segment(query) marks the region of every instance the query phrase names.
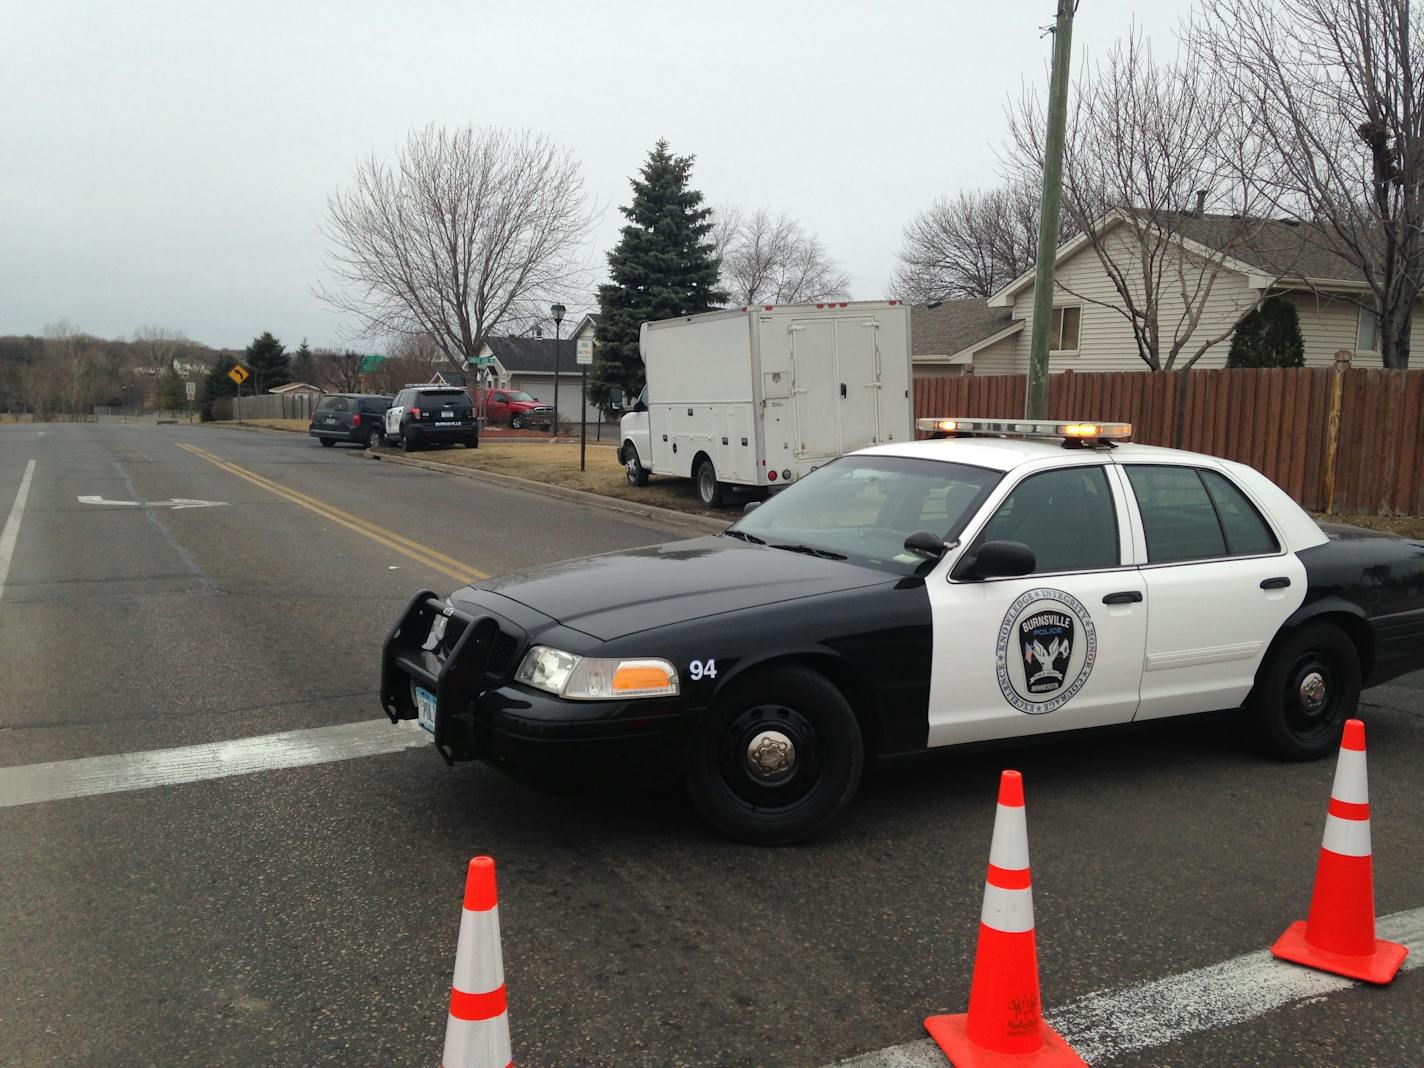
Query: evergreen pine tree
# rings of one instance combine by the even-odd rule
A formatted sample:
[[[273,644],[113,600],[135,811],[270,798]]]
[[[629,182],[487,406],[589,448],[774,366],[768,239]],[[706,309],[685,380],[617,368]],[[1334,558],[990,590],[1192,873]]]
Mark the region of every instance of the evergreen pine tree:
[[[630,398],[643,388],[644,372],[639,353],[639,334],[641,323],[703,312],[723,304],[728,297],[717,289],[720,265],[708,237],[712,228],[711,209],[703,206],[703,195],[689,185],[694,156],[672,156],[665,140],[659,139],[640,171],[641,178],[632,179],[632,203],[619,209],[628,220],[616,247],[608,253],[611,283],[599,287],[600,319],[597,331],[598,344],[589,382],[590,395],[602,398],[610,386],[618,385]]]
[[[211,368],[199,388],[200,416],[203,422],[213,419],[213,401],[218,398],[235,396],[238,389],[227,373],[238,363],[232,356],[222,355]]]
[[[291,381],[289,365],[290,359],[283,345],[269,332],[264,332],[246,348],[244,364],[251,373],[252,381],[248,384],[254,394],[261,395],[270,388]]]
[[[1240,321],[1233,335],[1227,359],[1227,367],[1282,368],[1296,368],[1304,366],[1303,341],[1299,326],[1298,314],[1292,302],[1277,297],[1269,297]]]
[[[157,384],[155,396],[156,405],[160,411],[177,411],[186,405],[186,391],[183,379],[171,365],[160,377]]]
[[[292,380],[315,384],[316,370],[313,356],[305,336],[290,363],[289,370]]]

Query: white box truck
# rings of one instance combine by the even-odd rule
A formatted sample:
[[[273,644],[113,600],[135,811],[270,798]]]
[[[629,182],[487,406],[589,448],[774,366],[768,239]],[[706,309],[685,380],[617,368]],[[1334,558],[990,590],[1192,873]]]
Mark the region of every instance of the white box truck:
[[[642,324],[639,343],[647,385],[630,413],[621,418],[619,458],[631,483],[643,486],[650,474],[695,478],[701,500],[710,507],[728,503],[733,486],[775,488],[798,479],[833,457],[876,443],[911,440],[913,419],[909,307],[897,300],[744,307]]]

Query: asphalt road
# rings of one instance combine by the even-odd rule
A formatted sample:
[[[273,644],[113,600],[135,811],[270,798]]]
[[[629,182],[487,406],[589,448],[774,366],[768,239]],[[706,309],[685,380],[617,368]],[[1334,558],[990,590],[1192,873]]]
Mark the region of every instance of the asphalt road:
[[[643,785],[570,797],[537,794],[484,767],[446,768],[430,748],[0,809],[0,1063],[20,1065],[431,1065],[440,1055],[465,861],[481,852],[497,857],[514,1054],[520,1066],[818,1065],[922,1038],[921,1017],[965,1006],[998,771],[1012,765],[1026,775],[1043,993],[1050,1007],[1261,950],[1306,909],[1331,775],[1330,764],[1284,765],[1254,756],[1227,722],[1192,720],[1115,736],[956,756],[869,778],[848,819],[816,842],[790,849],[749,849],[711,833],[675,791]],[[379,645],[411,593],[557,559],[679,536],[624,516],[319,447],[305,438],[193,427],[0,426],[0,524],[35,461],[0,605],[0,768],[228,741],[275,732],[381,720],[376,694]],[[1351,988],[1111,1059],[1114,1065],[1408,1065],[1424,1063],[1424,974],[1413,970],[1385,989]],[[1378,912],[1424,907],[1423,679],[1417,676],[1366,693]],[[147,503],[189,499],[224,503],[183,509],[83,503],[82,496]]]

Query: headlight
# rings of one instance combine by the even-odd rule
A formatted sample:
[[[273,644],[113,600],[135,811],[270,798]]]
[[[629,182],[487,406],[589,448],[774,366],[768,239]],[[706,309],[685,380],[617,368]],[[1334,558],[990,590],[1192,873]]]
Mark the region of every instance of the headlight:
[[[549,647],[535,646],[525,655],[516,674],[517,681],[569,699],[597,700],[675,695],[679,693],[678,673],[669,661],[653,658],[625,659],[584,658]]]

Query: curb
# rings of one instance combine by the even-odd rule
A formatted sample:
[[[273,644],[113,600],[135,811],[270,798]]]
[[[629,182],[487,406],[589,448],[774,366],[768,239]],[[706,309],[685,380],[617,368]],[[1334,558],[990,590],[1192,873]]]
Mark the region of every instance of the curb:
[[[410,466],[471,479],[503,488],[522,490],[669,526],[686,528],[699,534],[721,533],[735,519],[729,515],[728,520],[713,519],[654,506],[640,506],[602,495],[509,475],[472,469],[402,456],[383,455],[365,450],[362,455],[381,462]]]

